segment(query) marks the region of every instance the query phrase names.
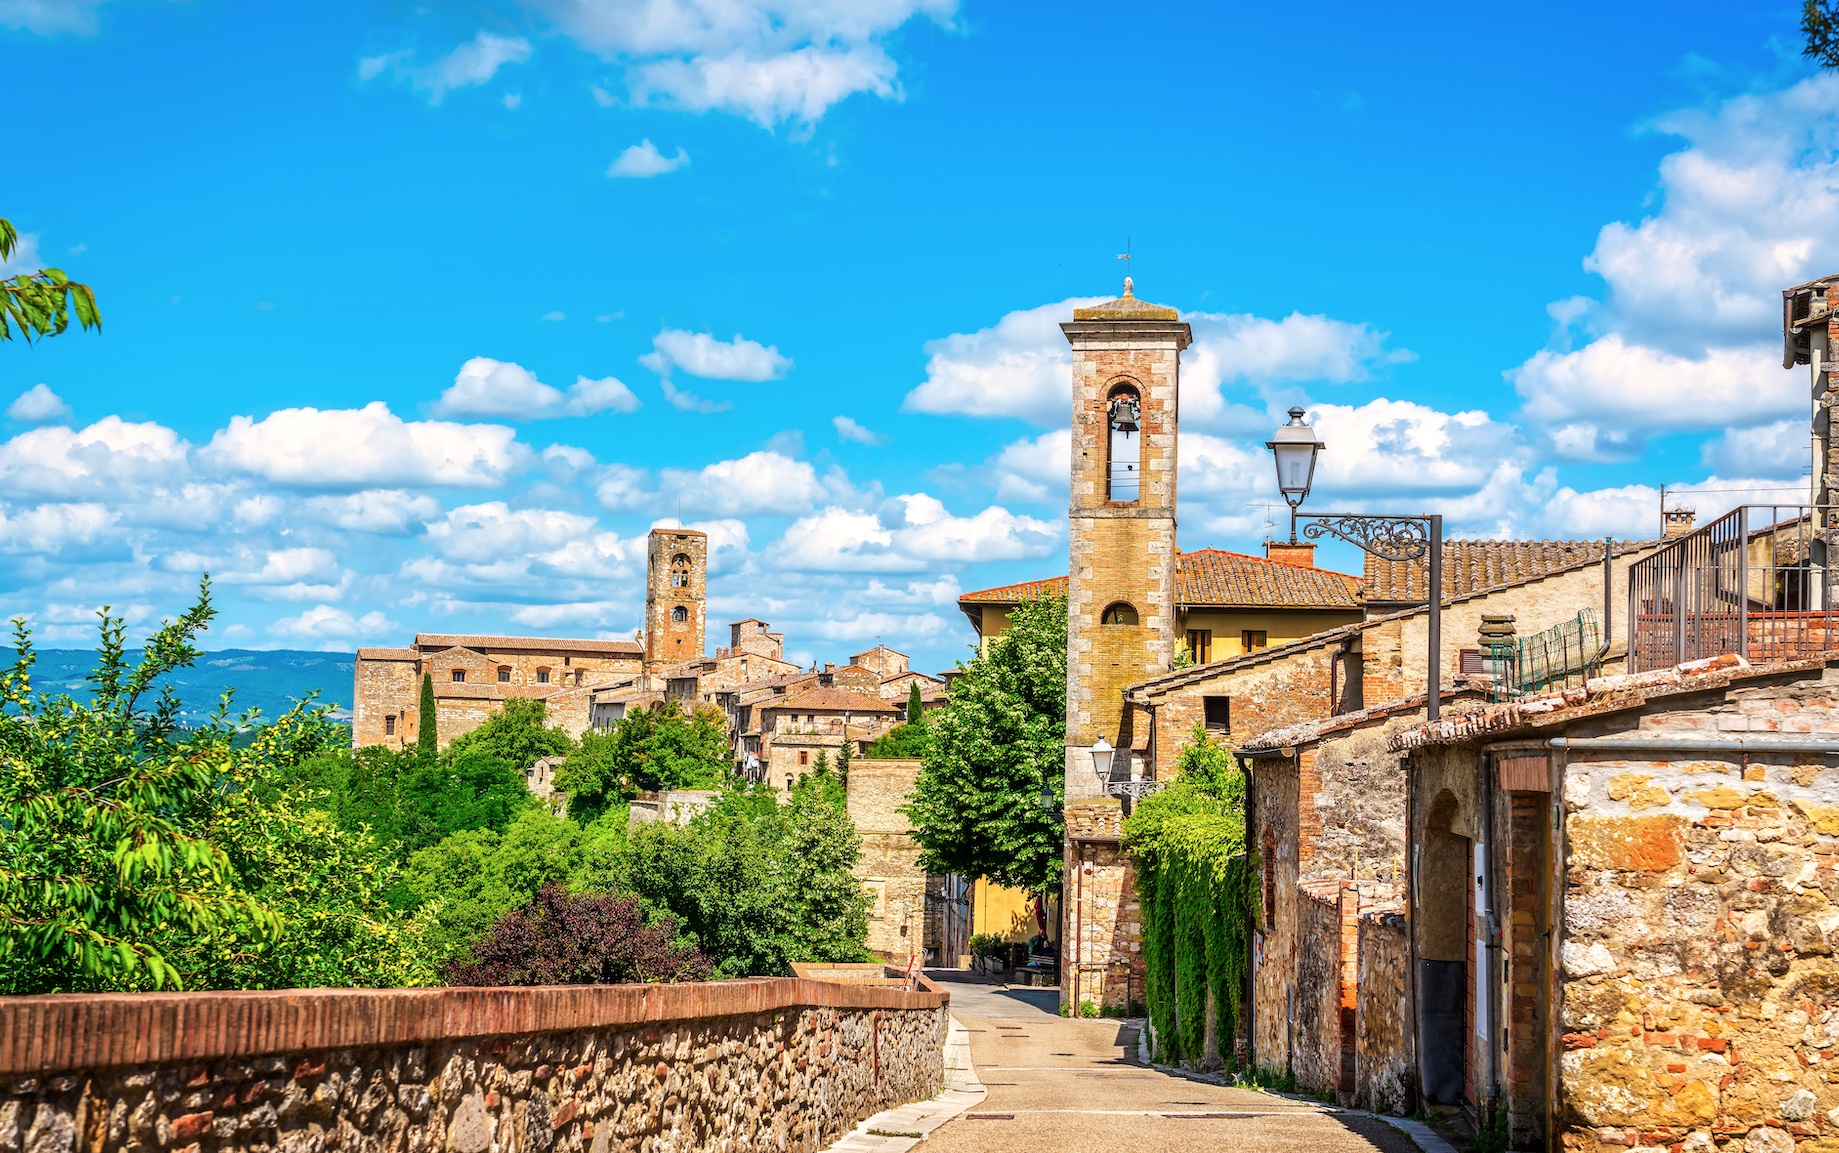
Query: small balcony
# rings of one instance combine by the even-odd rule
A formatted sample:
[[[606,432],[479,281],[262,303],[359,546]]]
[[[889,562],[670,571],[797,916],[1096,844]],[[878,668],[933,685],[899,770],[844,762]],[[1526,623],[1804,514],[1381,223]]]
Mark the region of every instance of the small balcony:
[[[1743,505],[1631,566],[1629,671],[1637,673],[1722,654],[1737,654],[1756,664],[1776,663],[1823,654],[1839,647],[1834,598],[1828,586],[1828,552],[1839,507],[1798,505]]]

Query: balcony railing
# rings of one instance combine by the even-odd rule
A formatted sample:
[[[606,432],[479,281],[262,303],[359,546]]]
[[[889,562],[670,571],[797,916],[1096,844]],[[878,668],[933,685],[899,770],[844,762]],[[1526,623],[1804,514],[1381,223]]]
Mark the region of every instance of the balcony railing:
[[[1833,534],[1835,506],[1744,505],[1635,563],[1630,569],[1630,671],[1650,670],[1734,652],[1755,663],[1776,663],[1839,649],[1835,607],[1827,586],[1827,545]]]

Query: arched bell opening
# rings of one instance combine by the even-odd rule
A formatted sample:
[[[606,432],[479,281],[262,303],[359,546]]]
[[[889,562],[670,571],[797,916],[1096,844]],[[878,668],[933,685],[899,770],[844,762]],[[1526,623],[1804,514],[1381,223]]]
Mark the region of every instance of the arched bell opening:
[[[1114,502],[1137,502],[1141,494],[1141,398],[1138,389],[1130,383],[1121,383],[1113,386],[1107,396],[1106,418],[1107,440],[1107,500]]]

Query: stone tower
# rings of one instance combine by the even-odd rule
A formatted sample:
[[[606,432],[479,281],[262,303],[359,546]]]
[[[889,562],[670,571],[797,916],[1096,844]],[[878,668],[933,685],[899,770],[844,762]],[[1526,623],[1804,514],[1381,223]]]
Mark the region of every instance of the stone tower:
[[[1193,337],[1175,309],[1139,301],[1126,277],[1122,299],[1075,311],[1075,320],[1061,325],[1073,351],[1066,799],[1103,796],[1089,750],[1102,737],[1121,753],[1114,760],[1112,780],[1130,780],[1132,738],[1123,704],[1123,688],[1169,667],[1175,655],[1176,477],[1179,360]]]
[[[699,658],[705,655],[706,591],[708,538],[704,532],[683,528],[653,528],[649,535],[645,646],[645,658],[648,668]]]
[[[1175,653],[1176,481],[1179,359],[1193,337],[1176,310],[1136,300],[1128,277],[1120,300],[1076,310],[1074,320],[1061,326],[1073,350],[1068,657],[1065,783],[1065,875],[1061,933],[1061,1000],[1066,1011],[1076,1015],[1088,1001],[1099,1008],[1124,1008],[1141,999],[1145,985],[1140,912],[1132,862],[1119,843],[1124,805],[1096,775],[1092,747],[1102,738],[1115,750],[1108,782],[1121,784],[1139,776],[1137,744],[1122,697],[1127,685],[1169,668]]]

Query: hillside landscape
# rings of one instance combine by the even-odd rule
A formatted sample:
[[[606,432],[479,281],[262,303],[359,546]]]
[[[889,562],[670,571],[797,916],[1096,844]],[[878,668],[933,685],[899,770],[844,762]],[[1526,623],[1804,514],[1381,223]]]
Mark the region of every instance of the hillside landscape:
[[[190,726],[204,723],[217,708],[224,690],[234,690],[233,716],[254,707],[267,717],[277,716],[317,691],[319,702],[334,705],[333,718],[349,721],[355,654],[296,650],[246,650],[232,649],[206,653],[194,666],[163,677],[160,684],[170,683],[182,701],[182,722]],[[88,687],[85,678],[95,665],[96,653],[83,649],[38,649],[32,672],[35,687],[39,692],[84,694]],[[0,659],[10,666],[16,655],[12,647],[0,648]],[[129,661],[139,661],[141,652],[130,650]]]

